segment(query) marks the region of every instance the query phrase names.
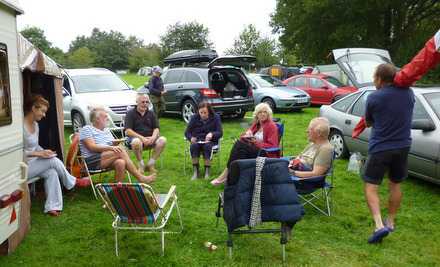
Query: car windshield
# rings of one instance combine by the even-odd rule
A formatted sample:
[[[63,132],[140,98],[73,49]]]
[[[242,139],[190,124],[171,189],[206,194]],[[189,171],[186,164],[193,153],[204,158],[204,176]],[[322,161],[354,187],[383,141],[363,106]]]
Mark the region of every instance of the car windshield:
[[[440,92],[435,92],[437,93],[430,93],[424,94],[425,99],[427,100],[431,107],[434,111],[439,119],[440,119]]]
[[[97,74],[95,75],[81,75],[73,76],[72,79],[75,85],[77,93],[98,92],[107,91],[114,91],[131,90],[117,75],[113,74]]]
[[[373,83],[373,75],[375,70],[377,66],[383,63],[390,63],[390,61],[384,57],[380,56],[380,55],[368,53],[368,54],[357,53],[355,54],[348,54],[348,56],[342,57],[340,60],[343,65],[352,75],[355,78],[356,82],[360,84]]]
[[[251,79],[261,87],[272,87],[285,86],[281,81],[277,79],[267,75],[259,76],[261,75],[251,75]]]
[[[346,86],[337,79],[333,77],[329,76],[328,77],[324,77],[325,81],[326,80],[332,85],[336,87],[342,87]]]

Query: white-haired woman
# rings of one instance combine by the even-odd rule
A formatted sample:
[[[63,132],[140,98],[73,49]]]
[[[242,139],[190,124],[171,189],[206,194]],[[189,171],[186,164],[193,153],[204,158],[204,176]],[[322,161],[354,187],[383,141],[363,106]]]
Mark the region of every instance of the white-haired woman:
[[[228,175],[228,170],[232,162],[239,159],[250,159],[255,158],[259,155],[261,149],[273,147],[277,147],[279,142],[278,129],[272,118],[272,109],[265,103],[260,103],[255,108],[253,115],[254,119],[252,124],[248,130],[243,134],[239,140],[237,140],[231,150],[227,166],[219,177],[211,181],[211,184],[218,185],[223,184]],[[269,157],[274,156],[271,154],[265,154]]]

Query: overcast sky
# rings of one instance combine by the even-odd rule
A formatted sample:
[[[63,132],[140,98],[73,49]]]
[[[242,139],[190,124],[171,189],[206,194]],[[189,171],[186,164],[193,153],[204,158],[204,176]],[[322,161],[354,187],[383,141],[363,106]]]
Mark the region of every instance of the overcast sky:
[[[141,0],[126,0],[122,1],[110,0],[105,1],[81,0],[19,0],[20,5],[24,10],[25,14],[18,17],[18,29],[21,30],[27,26],[36,26],[43,29],[48,40],[55,46],[67,51],[70,43],[76,36],[83,35],[89,36],[94,27],[107,31],[112,30],[119,31],[126,36],[133,35],[144,40],[145,45],[152,42],[158,43],[160,35],[164,34],[168,25],[178,22],[185,22],[196,21],[208,28],[210,32],[209,36],[216,50],[221,54],[226,49],[232,46],[234,40],[247,24],[254,24],[263,35],[268,36],[272,33],[269,25],[270,15],[275,10],[276,0],[270,0],[257,1],[253,0],[223,0],[219,1],[185,0],[163,0],[159,1]]]

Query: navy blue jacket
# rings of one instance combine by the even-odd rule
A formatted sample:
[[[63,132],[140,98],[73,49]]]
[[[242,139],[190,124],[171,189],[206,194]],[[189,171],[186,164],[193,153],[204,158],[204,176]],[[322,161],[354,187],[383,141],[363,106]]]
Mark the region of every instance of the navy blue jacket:
[[[153,75],[149,82],[148,86],[149,92],[152,95],[160,97],[162,92],[164,91],[164,87],[162,79],[160,77],[156,76]]]
[[[189,141],[192,137],[196,137],[199,142],[205,140],[206,135],[211,132],[213,135],[212,141],[216,143],[221,138],[223,134],[220,116],[217,114],[212,115],[214,116],[209,116],[206,121],[202,121],[199,114],[194,114],[191,118],[189,123],[185,131],[185,136]]]
[[[299,200],[294,183],[291,179],[288,170],[288,161],[281,159],[267,158],[262,173],[261,205],[262,207],[262,221],[285,222],[292,225],[301,219],[304,214],[304,210]],[[237,160],[232,162],[226,185],[224,191],[224,219],[230,232],[242,226],[248,225],[249,221],[256,171],[256,159],[246,159],[244,160]]]

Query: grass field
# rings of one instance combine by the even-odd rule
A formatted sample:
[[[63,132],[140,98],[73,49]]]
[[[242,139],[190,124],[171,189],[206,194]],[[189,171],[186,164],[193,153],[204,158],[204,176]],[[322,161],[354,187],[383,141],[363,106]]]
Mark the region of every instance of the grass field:
[[[20,247],[10,256],[0,258],[0,266],[224,266],[264,266],[281,265],[281,252],[278,235],[267,234],[263,235],[241,236],[234,238],[234,257],[232,261],[227,258],[226,239],[226,228],[223,221],[215,228],[215,213],[218,193],[223,189],[212,187],[207,180],[190,181],[190,174],[183,175],[183,155],[184,143],[182,139],[185,124],[177,118],[161,118],[161,132],[169,140],[164,156],[163,169],[158,164],[159,174],[154,187],[157,192],[166,192],[171,185],[176,185],[184,224],[183,234],[166,236],[165,258],[160,256],[160,235],[148,235],[137,233],[120,234],[120,258],[114,256],[114,241],[110,214],[102,208],[102,203],[94,199],[90,188],[65,194],[63,215],[55,219],[42,213],[44,199],[32,198],[32,229]],[[334,214],[330,217],[326,217],[307,207],[305,217],[295,226],[292,239],[287,246],[287,266],[440,266],[440,219],[440,187],[412,178],[403,183],[404,198],[395,231],[379,245],[368,245],[366,241],[374,227],[363,197],[362,183],[358,175],[346,172],[347,160],[337,160],[335,170],[335,187],[333,192]],[[286,121],[286,132],[284,138],[285,154],[292,155],[298,153],[306,144],[306,129],[309,121],[318,114],[319,108],[308,108],[301,112],[275,114]],[[224,132],[224,144],[221,159],[224,167],[232,142],[231,138],[239,135],[242,130],[240,123],[251,119],[239,120],[230,119],[223,122]],[[202,245],[206,241],[214,242],[219,248],[211,253]],[[171,229],[177,229],[177,219],[170,220]],[[219,174],[220,170],[214,160],[213,174]],[[104,180],[111,181],[111,175],[107,175]],[[382,187],[381,194],[387,193]]]

